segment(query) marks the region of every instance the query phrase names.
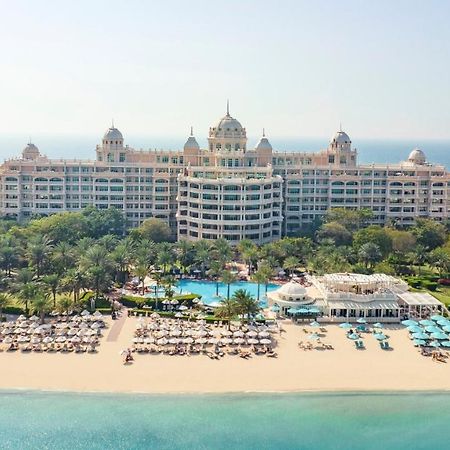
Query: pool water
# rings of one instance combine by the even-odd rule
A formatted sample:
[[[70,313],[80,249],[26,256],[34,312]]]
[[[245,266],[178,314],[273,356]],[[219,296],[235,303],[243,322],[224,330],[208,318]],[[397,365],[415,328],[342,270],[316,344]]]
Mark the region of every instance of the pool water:
[[[202,296],[202,301],[204,304],[213,305],[217,303],[222,298],[227,296],[227,285],[219,282],[219,297],[216,296],[216,282],[210,281],[185,280],[178,281],[177,285],[182,294],[189,292],[198,294]],[[244,289],[250,292],[251,295],[257,298],[258,287],[256,283],[240,281],[230,284],[230,296],[232,296],[235,291],[239,289]],[[260,302],[263,307],[268,303],[265,295],[265,285],[260,285]],[[267,291],[269,292],[278,288],[279,286],[275,284],[267,284]]]

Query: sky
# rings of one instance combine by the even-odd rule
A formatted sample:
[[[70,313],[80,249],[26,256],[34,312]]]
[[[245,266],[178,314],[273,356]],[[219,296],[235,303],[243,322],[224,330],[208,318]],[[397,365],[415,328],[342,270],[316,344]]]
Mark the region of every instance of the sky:
[[[124,135],[171,138],[188,135],[191,124],[196,135],[205,138],[208,131],[225,113],[227,98],[230,102],[230,113],[241,121],[251,135],[258,136],[264,126],[269,137],[330,137],[341,125],[354,138],[377,139],[389,138],[450,139],[450,2],[443,0],[347,1],[231,0],[218,2],[197,0],[181,1],[96,0],[58,1],[32,0],[0,0],[0,134],[28,137],[49,134],[56,136],[100,136],[113,119]]]

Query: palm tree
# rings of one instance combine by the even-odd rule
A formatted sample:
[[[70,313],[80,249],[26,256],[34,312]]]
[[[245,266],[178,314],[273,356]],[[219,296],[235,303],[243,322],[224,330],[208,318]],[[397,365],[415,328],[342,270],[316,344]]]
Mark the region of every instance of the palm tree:
[[[68,320],[69,314],[71,309],[73,305],[71,298],[67,296],[64,296],[59,299],[57,306],[57,309],[62,313],[66,313],[66,320]]]
[[[217,257],[223,264],[224,265],[232,259],[233,253],[233,252],[228,241],[227,240],[223,238],[219,238],[214,241],[213,248],[215,252],[217,255]]]
[[[27,315],[29,311],[28,305],[29,301],[34,297],[37,286],[33,281],[33,275],[32,271],[28,268],[24,268],[19,271],[16,280],[17,285],[18,297],[25,305],[25,311]]]
[[[412,257],[414,264],[418,266],[418,274],[420,277],[422,267],[427,261],[427,254],[428,248],[420,244],[417,244],[414,249],[412,253]]]
[[[0,324],[3,320],[3,310],[7,307],[9,306],[11,299],[10,295],[6,293],[0,293]]]
[[[79,298],[80,294],[80,290],[85,286],[87,280],[86,279],[85,273],[78,269],[72,268],[67,271],[66,275],[63,279],[62,282],[64,289],[69,291],[73,293],[73,301],[76,302]]]
[[[237,279],[236,275],[230,271],[224,270],[226,271],[223,271],[221,279],[223,283],[227,285],[227,299],[230,299],[230,285],[236,281]]]
[[[298,259],[294,256],[290,256],[286,258],[283,264],[283,269],[285,269],[290,277],[292,275],[292,271],[298,267],[300,263]]]
[[[43,277],[42,280],[43,283],[47,289],[52,295],[53,299],[53,306],[55,309],[56,305],[56,296],[60,283],[60,278],[58,274],[51,274]]]
[[[447,250],[441,247],[438,247],[431,252],[429,256],[429,261],[432,266],[437,269],[440,276],[442,277],[443,274],[448,272],[450,265],[450,255]]]
[[[247,315],[247,321],[249,322],[251,317],[259,312],[261,308],[258,301],[250,294],[250,292],[244,289],[237,289],[233,295],[232,299],[236,303],[239,313],[243,315],[243,316]]]
[[[260,269],[258,269],[252,276],[252,280],[257,283],[257,300],[259,303],[260,297],[260,285],[266,282],[266,274]]]
[[[247,239],[243,239],[238,245],[238,249],[241,256],[244,261],[247,264],[249,273],[250,275],[254,264],[257,262],[259,254],[258,248],[255,243]]]
[[[358,257],[360,261],[364,264],[367,269],[381,260],[382,256],[379,246],[372,242],[367,242],[361,246],[358,252]]]
[[[158,265],[162,268],[164,274],[166,274],[169,268],[174,262],[174,258],[173,249],[171,244],[167,242],[163,242],[158,245],[158,250],[157,261]]]
[[[4,239],[1,244],[0,249],[0,266],[5,272],[8,277],[11,276],[11,269],[17,265],[19,258],[19,248],[11,244],[12,240],[8,242],[8,240]]]
[[[145,264],[141,262],[135,267],[134,271],[139,280],[142,284],[142,296],[144,296],[145,292],[145,279],[148,274],[149,269],[148,265]]]
[[[224,269],[224,267],[221,261],[215,260],[213,262],[212,260],[210,267],[208,271],[208,275],[215,279],[216,283],[216,296],[220,295],[219,294],[219,286],[220,276],[222,273]]]
[[[192,265],[194,258],[194,249],[192,243],[182,238],[176,245],[176,252],[180,269],[181,277],[185,274],[189,266]]]
[[[21,288],[18,294],[18,297],[22,302],[25,306],[25,312],[27,316],[29,313],[29,303],[34,299],[35,299],[39,292],[38,284],[34,283],[25,283]]]
[[[90,285],[95,291],[95,299],[98,299],[101,291],[108,289],[112,281],[111,273],[112,269],[112,263],[109,255],[106,249],[102,246],[98,245],[93,245],[82,257],[80,263],[80,268],[86,272],[88,280],[90,281]]]
[[[62,241],[54,246],[52,254],[52,260],[55,266],[57,273],[61,275],[65,273],[69,268],[73,266],[75,261],[73,248],[70,244],[64,241]]]
[[[274,271],[273,267],[266,262],[264,262],[259,266],[258,271],[260,274],[262,282],[265,286],[265,294],[267,294],[267,292],[268,284],[270,280],[274,275]]]
[[[196,243],[195,248],[196,253],[195,262],[200,265],[200,267],[202,278],[206,277],[205,276],[206,267],[210,265],[209,264],[211,259],[211,253],[210,244],[205,240],[201,240]]]
[[[36,235],[28,242],[27,252],[27,256],[29,257],[31,264],[35,267],[36,271],[36,276],[39,278],[41,274],[42,268],[47,259],[50,254],[52,246],[50,240],[46,236],[42,235]]]
[[[51,309],[51,305],[49,301],[49,298],[41,292],[37,292],[36,296],[33,300],[31,304],[32,309],[34,313],[38,314],[40,318],[40,323],[43,324],[45,319],[45,314],[49,312]]]
[[[220,300],[220,306],[216,310],[215,315],[220,318],[224,319],[228,321],[228,331],[230,328],[230,323],[233,318],[238,314],[238,306],[235,300],[229,298]]]

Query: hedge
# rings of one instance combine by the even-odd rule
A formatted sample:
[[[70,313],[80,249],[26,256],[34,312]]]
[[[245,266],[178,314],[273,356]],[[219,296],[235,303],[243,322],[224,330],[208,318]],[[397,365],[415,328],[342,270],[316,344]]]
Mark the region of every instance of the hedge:
[[[422,286],[426,289],[430,290],[431,291],[436,291],[439,284],[436,282],[430,281],[426,281],[426,280],[422,282]]]
[[[134,308],[138,305],[142,305],[146,304],[155,308],[156,304],[156,300],[153,298],[142,297],[127,295],[123,295],[120,300],[123,305],[129,307]],[[200,295],[196,294],[184,294],[180,295],[176,295],[171,298],[177,300],[181,303],[188,302],[201,297]],[[163,300],[166,298],[162,297],[158,299],[158,305],[161,305]]]

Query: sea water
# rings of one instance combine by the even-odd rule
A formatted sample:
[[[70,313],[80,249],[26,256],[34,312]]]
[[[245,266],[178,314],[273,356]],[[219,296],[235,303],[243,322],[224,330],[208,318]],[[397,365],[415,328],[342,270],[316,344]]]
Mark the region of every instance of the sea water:
[[[190,395],[86,394],[30,392],[2,392],[0,396],[0,449],[259,449],[292,449],[327,450],[332,449],[437,450],[450,448],[448,434],[450,419],[450,393],[333,393]]]

